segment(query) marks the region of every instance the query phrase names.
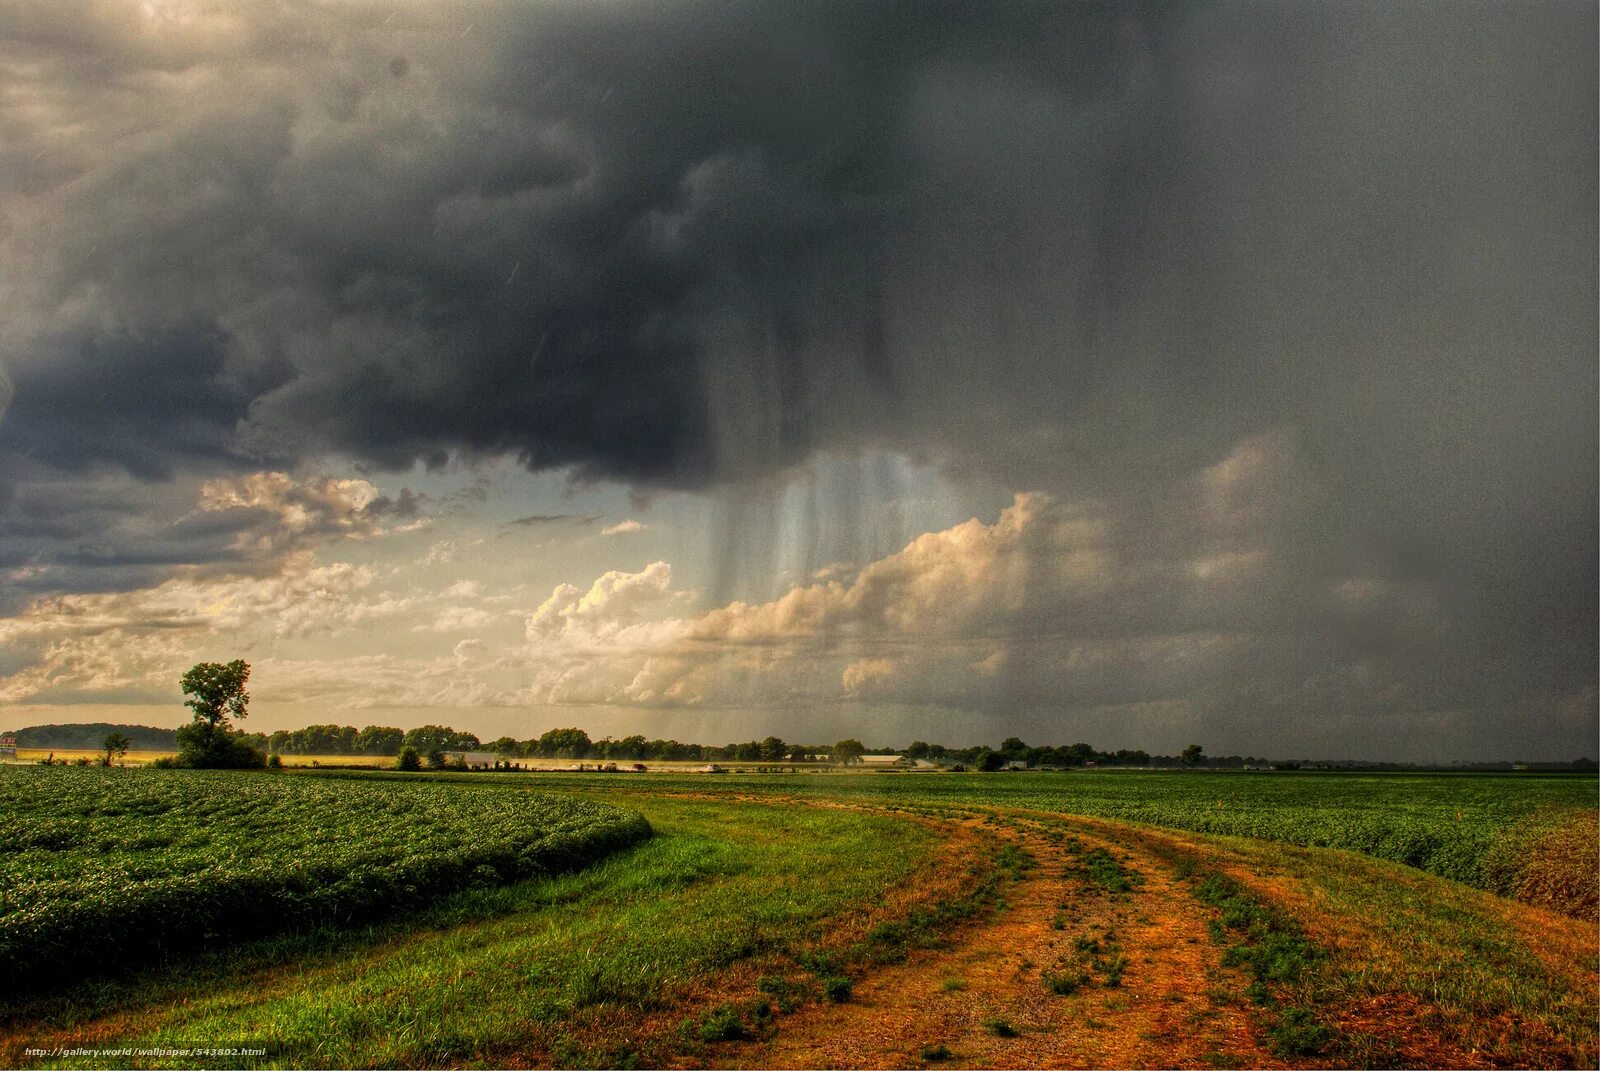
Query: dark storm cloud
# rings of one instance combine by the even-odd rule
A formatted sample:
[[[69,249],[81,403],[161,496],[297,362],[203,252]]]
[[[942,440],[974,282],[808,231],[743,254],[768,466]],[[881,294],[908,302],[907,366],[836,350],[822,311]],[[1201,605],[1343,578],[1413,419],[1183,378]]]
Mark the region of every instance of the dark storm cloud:
[[[329,542],[375,535],[384,521],[412,519],[421,513],[421,497],[404,488],[394,497],[373,496],[369,485],[361,482],[310,478],[300,481],[275,472],[237,478],[222,476],[198,485],[188,481],[152,485],[125,477],[63,479],[35,465],[21,472],[15,492],[0,510],[0,615],[14,614],[36,595],[65,592],[118,592],[153,586],[181,571],[190,577],[276,575],[292,555]]]
[[[251,395],[248,384],[229,382],[224,368],[223,339],[214,329],[182,324],[141,337],[128,334],[49,340],[53,359],[21,365],[14,376],[14,389],[22,400],[0,423],[0,437],[12,453],[62,471],[81,473],[98,466],[116,466],[144,479],[166,479],[188,460],[211,461],[229,454],[236,422],[245,414]]]
[[[383,468],[500,451],[645,488],[760,484],[821,449],[897,448],[979,481],[1143,503],[1252,435],[1284,431],[1325,503],[1286,534],[1302,577],[1369,572],[1430,590],[1471,680],[1495,697],[1593,687],[1596,631],[1595,14],[1591,4],[1326,5],[450,4],[439,9],[238,3],[184,22],[91,5],[24,3],[0,64],[10,103],[0,110],[0,251],[9,281],[0,354],[16,390],[0,434],[7,530],[63,523],[18,511],[20,473],[129,473],[139,479],[309,459],[333,450]]]
[[[504,522],[506,526],[527,527],[540,527],[550,525],[568,524],[583,525],[591,524],[600,519],[600,515],[552,514],[544,515],[531,515]]]

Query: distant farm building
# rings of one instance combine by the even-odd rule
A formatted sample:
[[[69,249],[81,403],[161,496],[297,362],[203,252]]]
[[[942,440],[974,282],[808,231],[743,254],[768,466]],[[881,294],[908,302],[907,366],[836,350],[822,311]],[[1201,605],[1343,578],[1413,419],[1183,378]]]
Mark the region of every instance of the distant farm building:
[[[445,751],[444,755],[447,763],[454,765],[464,765],[470,768],[493,768],[500,757],[495,753],[482,751]]]
[[[16,757],[17,745],[15,736],[8,735],[6,736],[0,736],[0,760],[13,759]]]

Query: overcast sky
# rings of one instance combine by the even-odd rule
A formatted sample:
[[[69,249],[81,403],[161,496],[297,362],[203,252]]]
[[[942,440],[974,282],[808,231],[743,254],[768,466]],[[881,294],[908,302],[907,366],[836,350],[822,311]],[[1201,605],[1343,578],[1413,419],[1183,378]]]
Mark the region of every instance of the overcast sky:
[[[564,726],[711,742],[776,735],[803,741],[1069,742],[1294,756],[1568,759],[1597,751],[1597,25],[1593,3],[972,4],[13,0],[0,6],[0,723],[184,720],[177,679],[196,660],[252,662],[252,728],[444,722],[490,737]]]

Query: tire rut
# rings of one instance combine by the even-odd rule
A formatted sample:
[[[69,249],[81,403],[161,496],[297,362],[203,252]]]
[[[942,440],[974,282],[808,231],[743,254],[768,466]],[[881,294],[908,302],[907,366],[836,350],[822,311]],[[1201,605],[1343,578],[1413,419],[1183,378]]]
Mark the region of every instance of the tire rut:
[[[1237,972],[1224,970],[1207,932],[1207,913],[1163,862],[1139,846],[1071,821],[1004,819],[1014,841],[1038,863],[1006,893],[1007,905],[984,925],[962,929],[944,950],[915,953],[907,963],[878,969],[857,983],[849,1004],[807,1006],[780,1020],[774,1037],[719,1051],[716,1066],[789,1068],[1010,1067],[1284,1067],[1267,1049],[1241,995],[1244,983]],[[1132,882],[1128,891],[1112,891],[1119,873]]]

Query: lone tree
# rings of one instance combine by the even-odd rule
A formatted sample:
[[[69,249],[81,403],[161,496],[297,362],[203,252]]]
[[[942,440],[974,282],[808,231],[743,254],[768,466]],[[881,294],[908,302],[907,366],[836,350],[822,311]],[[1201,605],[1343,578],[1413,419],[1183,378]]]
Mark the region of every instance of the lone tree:
[[[120,732],[113,732],[107,735],[103,743],[105,754],[103,765],[109,767],[113,761],[122,759],[131,746],[131,742],[128,737]]]
[[[848,765],[859,763],[865,751],[864,745],[858,740],[851,738],[838,741],[832,748],[832,758],[836,762]]]
[[[258,768],[264,765],[264,755],[247,741],[243,733],[232,730],[229,718],[246,718],[249,695],[244,689],[250,674],[250,665],[240,659],[226,664],[200,663],[191,668],[180,681],[183,693],[190,697],[185,703],[194,713],[193,721],[176,732],[179,749],[177,764],[186,767],[231,768]]]
[[[1202,745],[1196,744],[1190,744],[1183,749],[1180,756],[1180,761],[1185,768],[1192,768],[1199,765],[1204,758]]]

